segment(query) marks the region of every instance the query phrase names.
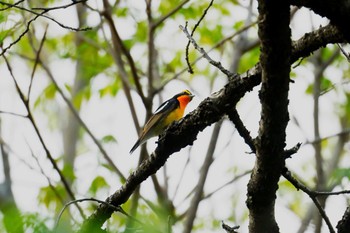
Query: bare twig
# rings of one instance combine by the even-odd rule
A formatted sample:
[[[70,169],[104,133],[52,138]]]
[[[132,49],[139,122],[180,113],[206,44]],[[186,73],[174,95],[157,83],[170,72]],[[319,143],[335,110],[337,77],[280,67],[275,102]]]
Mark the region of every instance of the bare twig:
[[[64,5],[52,7],[33,7],[32,10],[37,10],[50,11],[54,10],[65,9],[77,4],[82,3],[84,3],[88,1],[88,0],[75,0],[70,3],[65,5]]]
[[[337,43],[337,45],[342,53],[346,58],[349,63],[350,61],[350,53],[347,53],[339,43]]]
[[[195,31],[199,25],[206,15],[209,9],[212,5],[214,1],[215,0],[211,0],[209,4],[205,10],[204,11],[197,23],[195,25],[190,35],[192,38],[193,36]],[[186,46],[186,60],[188,67],[188,72],[192,74],[193,74],[193,70],[189,60],[189,46],[191,42],[191,40],[189,40]],[[187,28],[187,21],[186,24],[185,28]]]
[[[235,75],[222,66],[220,62],[215,61],[211,58],[210,57],[203,48],[198,45],[197,43],[189,33],[186,27],[183,27],[181,24],[179,27],[186,35],[195,48],[197,50],[202,54],[204,58],[208,60],[208,62],[217,68],[229,78],[233,77]]]
[[[12,71],[12,67],[11,67],[9,62],[4,54],[3,53],[3,57],[7,66],[9,72],[16,87],[16,89],[27,111],[27,117],[31,123],[33,127],[44,150],[47,157],[58,174],[65,189],[72,200],[74,200],[75,196],[68,183],[68,182],[63,174],[59,168],[55,160],[51,154],[51,153],[47,147],[41,134],[38,128],[31,112],[28,100],[24,95],[20,88],[14,75]],[[79,205],[76,205],[76,206],[80,213],[85,220],[85,216],[82,210]]]
[[[246,26],[235,32],[229,36],[225,38],[219,42],[209,49],[207,53],[209,53],[215,49],[220,47],[224,45],[224,44],[252,27],[257,24],[257,21]],[[170,81],[177,79],[189,69],[187,68],[185,68],[175,73],[176,74],[162,83],[162,85],[155,91],[157,92],[161,91]],[[202,59],[203,57],[204,59],[204,55],[201,55],[192,62],[191,65],[192,66]]]
[[[17,2],[12,4],[8,4],[8,6],[6,3],[7,7],[1,8],[0,11],[5,11],[18,5],[23,2],[24,2],[24,0],[20,0]],[[1,1],[0,4],[3,4]]]
[[[50,8],[46,9],[39,13],[33,10],[25,8],[17,5],[22,1],[20,1],[14,4],[7,3],[2,1],[0,1],[0,5],[4,5],[8,7],[9,8],[15,8],[21,10],[26,11],[36,16],[27,22],[25,30],[12,42],[5,48],[3,48],[1,54],[0,52],[0,56],[1,56],[6,53],[6,51],[12,47],[14,45],[18,43],[29,30],[30,26],[34,21],[40,17],[43,17],[47,19],[52,21],[57,24],[61,27],[67,29],[75,31],[86,31],[91,29],[90,27],[80,28],[75,28],[68,26],[65,25],[50,17],[46,15],[45,14],[51,10]],[[78,4],[73,2],[71,5],[73,5]],[[57,9],[51,9],[55,11]],[[80,3],[80,1],[77,2]]]
[[[111,13],[111,7],[108,1],[107,0],[103,0],[104,8],[103,15],[105,18],[109,27],[112,38],[113,49],[112,52],[113,57],[118,68],[118,71],[120,75],[123,89],[127,98],[132,117],[137,133],[140,131],[140,125],[137,116],[135,107],[131,96],[130,89],[128,81],[128,77],[123,60],[121,54],[122,49],[118,33],[115,26]]]
[[[49,186],[53,192],[63,205],[64,203],[64,201],[62,197],[58,191],[57,190],[52,183],[50,179],[43,169],[41,165],[37,156],[36,157],[32,149],[29,145],[27,141],[26,142],[28,147],[31,153],[32,158],[33,158],[37,165],[41,174],[45,177],[47,181]]]
[[[290,182],[299,190],[300,189],[308,195],[314,203],[318,210],[321,216],[326,223],[330,232],[331,233],[335,233],[335,231],[325,211],[322,207],[320,203],[316,197],[317,197],[317,195],[326,195],[325,192],[320,192],[317,194],[317,192],[312,191],[307,187],[301,183],[291,175],[290,171],[286,168],[285,169],[282,175]]]
[[[25,118],[27,118],[27,115],[24,115],[17,113],[5,111],[0,110],[0,114],[6,114],[15,116]]]
[[[27,96],[28,96],[28,102],[30,98],[30,95],[32,87],[34,76],[37,66],[40,60],[40,54],[43,46],[46,39],[47,29],[48,29],[48,25],[46,25],[45,31],[41,41],[40,42],[39,48],[37,52],[36,50],[36,56],[33,68],[30,79],[30,84],[29,84]]]
[[[256,151],[253,138],[250,136],[250,132],[248,131],[240,118],[240,117],[236,109],[229,109],[231,110],[227,113],[229,117],[229,118],[235,126],[237,130],[240,135],[245,141],[245,142],[250,148],[252,152],[253,153],[257,152]]]
[[[152,96],[154,92],[154,81],[156,73],[156,68],[155,70],[156,65],[157,53],[155,45],[155,27],[153,27],[152,3],[152,1],[150,0],[145,0],[146,4],[146,9],[148,28],[148,33],[147,44],[148,52],[147,57],[148,55],[147,63],[148,61],[147,68],[148,88],[148,97],[153,98]],[[147,108],[145,108],[149,111],[151,110]]]
[[[49,78],[54,85],[58,92],[61,96],[74,116],[82,127],[87,133],[93,141],[98,148],[101,153],[111,167],[119,176],[122,180],[125,180],[125,176],[123,174],[114,163],[113,161],[105,150],[101,144],[91,131],[90,129],[81,118],[73,105],[63,91],[59,86],[54,77],[52,73],[46,65],[40,60],[40,62],[42,66],[48,75]]]
[[[167,19],[173,15],[179,10],[188,2],[191,0],[184,0],[181,2],[173,9],[166,14],[162,16],[156,21],[152,24],[152,27],[155,28],[159,26],[161,24]]]
[[[251,173],[251,170],[244,172],[241,174],[236,176],[227,182],[222,185],[211,192],[207,194],[203,197],[203,199],[207,199],[209,198],[222,189],[235,182],[241,178]]]
[[[306,141],[304,144],[304,145],[309,144],[313,144],[318,143],[320,142],[331,138],[340,136],[350,134],[350,128],[346,128],[341,131],[337,133],[327,136],[310,141]]]
[[[349,84],[350,82],[348,79],[347,81],[343,81],[338,83],[333,83],[330,87],[323,90],[321,90],[320,95],[321,96],[326,94],[337,87],[337,86],[346,85],[344,84]]]
[[[187,156],[187,159],[185,164],[183,168],[180,173],[181,174],[179,180],[177,184],[173,195],[172,198],[174,200],[177,194],[181,183],[182,183],[185,173],[185,171],[189,164],[191,156]]]
[[[158,139],[158,146],[155,152],[140,165],[128,178],[121,188],[107,198],[108,202],[118,206],[126,202],[138,186],[141,183],[163,166],[170,155],[193,143],[199,132],[208,126],[220,120],[225,113],[224,108],[234,108],[239,100],[250,90],[261,83],[261,69],[258,63],[252,69],[236,78],[232,79],[219,91],[219,95],[213,98],[207,98],[192,112],[188,114],[181,121],[176,124],[172,124],[164,134]],[[344,39],[340,32],[332,27],[325,27],[308,35],[306,40],[297,41],[293,50],[291,63],[301,56],[306,56],[320,47],[324,46],[329,43],[342,42]],[[102,203],[89,218],[83,224],[78,232],[90,232],[94,230],[99,230],[108,218],[109,219],[113,210]],[[327,33],[331,31],[335,33]]]
[[[113,37],[113,46],[115,50],[121,50],[124,55],[126,58],[129,65],[133,80],[135,84],[136,89],[140,97],[144,104],[146,104],[147,100],[143,92],[142,87],[140,83],[140,77],[138,73],[136,65],[134,60],[130,53],[129,49],[125,46],[122,40],[119,35],[115,25],[112,18],[111,17],[110,8],[111,6],[107,3],[105,3],[105,11],[101,13],[100,14],[100,15],[105,17],[106,18],[110,28],[111,33]],[[115,58],[117,64],[122,63],[118,61],[120,59],[115,57],[116,56],[115,51],[112,51],[112,54]],[[125,80],[124,78],[125,82],[127,82],[126,78]],[[122,78],[124,77],[121,74]],[[127,97],[128,99],[128,94]]]
[[[65,204],[63,208],[61,210],[57,218],[55,225],[55,229],[57,229],[60,220],[62,215],[66,208],[68,208],[70,205],[75,204],[80,202],[89,201],[96,202],[100,204],[104,204],[108,206],[116,212],[119,212],[128,217],[132,220],[139,223],[140,224],[144,225],[142,222],[126,213],[120,206],[115,206],[105,201],[100,200],[95,198],[81,198],[83,199],[79,199],[73,200]]]
[[[209,169],[213,161],[213,157],[214,153],[217,143],[218,138],[221,128],[222,124],[222,120],[215,124],[212,134],[210,142],[205,159],[201,168],[198,183],[197,183],[194,195],[191,201],[191,203],[186,215],[187,218],[184,227],[184,233],[189,233],[191,232],[196,215],[199,204],[203,197],[203,191],[204,187],[207,177]]]

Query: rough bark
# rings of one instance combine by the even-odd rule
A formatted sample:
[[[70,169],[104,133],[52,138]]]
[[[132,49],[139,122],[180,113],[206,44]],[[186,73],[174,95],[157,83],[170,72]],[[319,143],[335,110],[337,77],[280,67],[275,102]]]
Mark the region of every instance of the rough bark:
[[[347,207],[347,208],[342,218],[338,223],[336,227],[338,229],[338,233],[346,233],[350,232],[350,207]]]
[[[291,32],[289,27],[290,11],[288,2],[278,0],[270,1],[260,0],[258,9],[260,22],[258,31],[261,47],[260,63],[262,71],[262,86],[259,94],[262,108],[259,132],[258,136],[255,142],[256,152],[256,162],[248,185],[247,204],[249,211],[249,232],[255,233],[264,232],[279,232],[279,228],[276,222],[274,213],[276,194],[278,187],[278,183],[284,164],[285,130],[289,119],[288,110],[288,100],[291,46]]]
[[[246,73],[229,81],[229,83],[217,93],[206,99],[192,112],[187,115],[180,123],[171,126],[160,139],[156,151],[156,155],[151,157],[143,162],[138,169],[129,176],[126,182],[122,187],[105,200],[117,206],[122,204],[127,201],[130,196],[139,184],[157,171],[166,161],[170,155],[184,147],[192,144],[198,133],[208,126],[218,121],[226,112],[230,112],[245,93],[250,91],[256,86],[260,84],[261,78],[261,72],[260,65],[258,64]],[[344,42],[344,39],[339,31],[330,27],[326,27],[315,31],[302,38],[294,44],[291,63],[295,62],[301,56],[307,56],[320,47],[326,46],[329,43],[337,43]],[[112,215],[113,209],[102,203],[95,211],[83,224],[79,232],[103,232],[100,228],[105,221]]]
[[[350,2],[347,0],[336,0],[338,1],[330,0],[291,0],[291,4],[295,5],[299,7],[305,7],[309,8],[317,14],[321,16],[326,17],[330,19],[331,23],[338,27],[338,28],[344,35],[348,42],[350,42],[350,32],[348,29],[350,21]]]

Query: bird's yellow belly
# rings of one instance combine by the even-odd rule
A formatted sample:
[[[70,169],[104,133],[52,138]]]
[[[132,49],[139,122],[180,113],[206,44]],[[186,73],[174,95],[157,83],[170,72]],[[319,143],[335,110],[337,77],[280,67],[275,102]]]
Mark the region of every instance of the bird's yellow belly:
[[[184,114],[184,110],[179,108],[179,109],[176,110],[172,112],[166,117],[165,122],[165,127],[169,126],[172,122],[177,121],[182,118],[183,114]]]

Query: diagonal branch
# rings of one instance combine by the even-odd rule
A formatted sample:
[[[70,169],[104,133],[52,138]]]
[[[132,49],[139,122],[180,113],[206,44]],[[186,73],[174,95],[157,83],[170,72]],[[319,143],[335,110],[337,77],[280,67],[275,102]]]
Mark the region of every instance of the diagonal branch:
[[[20,1],[16,3],[13,4],[1,1],[0,0],[0,5],[3,5],[8,6],[0,10],[5,10],[9,8],[14,8],[31,13],[31,14],[35,15],[34,17],[27,22],[25,29],[17,38],[6,47],[2,49],[2,53],[1,51],[0,56],[4,55],[8,49],[9,49],[14,45],[18,43],[23,37],[23,36],[27,34],[30,28],[31,24],[35,21],[40,17],[43,17],[47,19],[52,21],[61,27],[67,29],[75,31],[86,31],[91,29],[90,27],[80,28],[74,28],[63,24],[53,18],[50,17],[46,15],[45,14],[50,11],[69,7],[74,5],[78,3],[85,2],[83,1],[73,1],[73,3],[59,7],[53,8],[48,8],[44,9],[39,13],[34,10],[28,9],[24,7],[19,6]]]
[[[211,58],[210,57],[203,48],[198,45],[197,43],[189,33],[186,26],[184,27],[180,25],[180,29],[184,32],[189,40],[190,44],[191,42],[197,51],[198,50],[202,55],[202,56],[208,60],[210,64],[214,65],[216,67],[223,73],[228,77],[230,78],[235,75],[234,74],[222,66],[220,62],[215,61]],[[192,71],[190,64],[189,67],[190,73]]]
[[[320,214],[326,223],[330,232],[331,233],[335,233],[335,230],[334,230],[330,221],[326,213],[321,204],[317,199],[316,197],[319,195],[326,195],[326,193],[324,192],[318,192],[312,191],[302,184],[291,175],[291,174],[286,167],[285,170],[283,172],[283,176],[290,182],[298,189],[300,189],[308,195],[314,203],[318,210]],[[330,195],[330,193],[327,194]]]
[[[325,0],[321,1],[317,0],[291,0],[290,3],[299,7],[303,6],[309,8],[317,14],[323,17],[330,19],[331,23],[338,27],[338,28],[344,35],[348,42],[350,42],[350,31],[348,30],[350,18],[350,5],[348,0],[339,0],[335,1],[331,0]]]
[[[47,157],[58,174],[63,185],[69,196],[72,200],[76,199],[74,194],[69,185],[67,180],[58,166],[50,151],[49,150],[46,145],[43,138],[30,109],[28,98],[26,98],[20,88],[14,75],[12,71],[12,68],[10,64],[5,55],[3,55],[3,57],[7,66],[9,72],[15,84],[16,88],[21,100],[26,108],[27,114],[26,118],[27,117],[31,123],[38,138],[45,152],[46,156]],[[80,213],[85,220],[85,216],[82,210],[79,205],[75,204]]]
[[[260,65],[257,64],[254,68],[241,75],[237,75],[232,79],[219,91],[202,101],[200,105],[193,111],[186,116],[178,123],[172,124],[164,134],[159,139],[158,146],[155,152],[138,167],[127,179],[123,186],[113,194],[107,198],[106,202],[118,206],[126,202],[138,185],[163,166],[171,154],[180,150],[185,146],[192,145],[198,134],[200,132],[210,125],[220,120],[230,109],[234,108],[237,103],[246,93],[250,91],[261,82],[261,72]],[[309,34],[305,40],[297,41],[298,46],[293,48],[290,63],[294,62],[299,58],[297,54],[305,54],[304,51],[311,52],[330,43],[344,42],[344,38],[336,30],[334,34],[329,33],[330,27],[317,30]],[[98,231],[106,220],[110,218],[114,210],[101,203],[95,211],[83,224],[79,232],[90,232],[94,230]]]
[[[214,153],[217,143],[218,138],[222,124],[222,120],[215,124],[210,143],[208,147],[207,153],[204,161],[200,171],[200,174],[198,182],[196,186],[194,195],[191,201],[190,206],[186,214],[187,219],[186,219],[183,232],[186,233],[190,233],[193,227],[193,225],[197,212],[200,201],[204,198],[203,195],[204,186],[206,181],[209,169],[213,161],[213,157]]]

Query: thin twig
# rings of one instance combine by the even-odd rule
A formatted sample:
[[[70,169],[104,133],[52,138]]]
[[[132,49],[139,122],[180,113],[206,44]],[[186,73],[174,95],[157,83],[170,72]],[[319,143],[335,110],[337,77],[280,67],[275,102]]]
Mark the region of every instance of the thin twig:
[[[290,171],[286,168],[285,168],[282,174],[283,176],[299,190],[299,189],[306,193],[311,199],[314,203],[318,210],[321,216],[326,223],[330,232],[331,233],[335,233],[335,231],[325,211],[322,207],[320,203],[316,197],[317,196],[316,192],[312,191],[307,187],[304,185],[291,175]],[[323,196],[323,194],[325,192],[321,192]]]
[[[56,89],[63,99],[74,116],[77,120],[81,126],[87,133],[93,141],[98,148],[101,153],[111,167],[119,176],[123,181],[126,179],[122,172],[121,172],[107,153],[101,144],[93,134],[89,128],[81,118],[73,105],[68,98],[63,92],[63,91],[59,86],[54,77],[52,73],[46,65],[40,60],[40,63],[48,75],[49,78],[54,85]]]
[[[55,225],[55,229],[57,229],[60,220],[62,215],[64,212],[70,205],[75,204],[81,202],[87,201],[91,201],[96,202],[100,204],[104,204],[108,206],[116,212],[119,212],[128,217],[134,221],[139,223],[140,224],[144,225],[141,221],[133,217],[128,214],[119,206],[115,206],[109,203],[108,202],[93,198],[81,198],[83,199],[79,199],[73,200],[65,204],[63,208],[61,210],[57,218]]]
[[[198,45],[197,43],[189,33],[186,27],[183,27],[181,24],[179,27],[186,35],[195,48],[197,50],[202,54],[204,58],[208,60],[209,63],[216,67],[229,78],[233,77],[234,75],[234,74],[222,66],[220,62],[215,61],[211,58],[210,57],[203,48]]]
[[[209,49],[207,53],[209,53],[215,49],[218,48],[235,37],[257,24],[257,21],[254,22],[244,27],[243,27],[239,30],[235,32],[229,36],[223,39]],[[183,69],[174,74],[172,77],[163,82],[161,86],[160,87],[156,89],[156,93],[160,91],[171,81],[177,79],[184,73],[189,70],[187,69],[189,68],[183,68]],[[202,59],[203,57],[204,59],[204,55],[201,55],[192,62],[191,65],[192,66]]]
[[[58,9],[54,9],[46,8],[48,9],[43,8],[42,12],[39,13],[34,10],[19,6],[15,4],[5,3],[7,2],[0,1],[0,5],[1,4],[18,9],[24,11],[28,12],[34,15],[36,15],[35,19],[39,17],[40,16],[52,21],[61,27],[67,29],[74,31],[84,31],[91,30],[91,27],[77,28],[67,26],[52,18],[46,15],[45,14],[52,10],[62,9],[66,7],[66,5],[59,7],[54,7]],[[75,5],[76,3],[72,3],[71,5]],[[81,2],[77,1],[77,3],[79,3]]]
[[[346,80],[348,81],[343,81],[338,83],[334,83],[329,87],[323,90],[321,90],[320,95],[320,96],[324,95],[334,89],[338,86],[348,84],[350,83],[350,80]]]
[[[25,30],[12,42],[5,48],[3,48],[1,54],[0,52],[0,56],[1,56],[6,53],[6,51],[12,47],[14,45],[18,43],[29,30],[31,23],[33,22],[40,17],[43,17],[52,21],[57,24],[61,27],[67,29],[75,31],[84,31],[91,30],[91,27],[79,28],[75,28],[68,26],[65,25],[50,17],[46,15],[45,14],[51,10],[51,9],[47,9],[46,9],[39,13],[33,10],[28,9],[24,7],[18,6],[19,2],[12,4],[1,1],[0,0],[0,4],[7,6],[9,8],[15,8],[21,10],[26,11],[36,16],[27,22]],[[77,3],[72,3],[74,4],[70,4],[70,5],[74,5]],[[56,9],[52,9],[52,10],[55,10]]]
[[[3,8],[0,9],[0,11],[5,11],[18,5],[23,2],[24,2],[24,0],[20,0],[17,2],[12,4],[8,4],[7,7]],[[1,1],[0,4],[3,4]]]
[[[36,51],[36,56],[33,68],[30,79],[30,83],[28,88],[28,92],[27,97],[28,95],[28,102],[30,98],[30,95],[32,88],[33,81],[35,72],[38,64],[40,60],[40,54],[43,46],[46,39],[47,29],[48,29],[48,25],[46,25],[45,29],[44,34],[40,43],[38,51]],[[34,47],[33,48],[35,51]]]
[[[187,160],[186,160],[185,164],[180,173],[181,174],[178,182],[175,188],[175,190],[172,197],[172,200],[175,200],[176,197],[181,183],[182,183],[185,173],[185,171],[189,164],[191,156],[187,156]]]
[[[0,114],[6,114],[15,116],[25,118],[27,118],[27,115],[23,115],[18,113],[11,112],[0,110]]]
[[[183,232],[186,233],[190,233],[193,227],[193,224],[197,214],[198,207],[200,203],[203,198],[203,191],[207,178],[209,169],[214,159],[214,154],[222,124],[223,120],[220,120],[215,124],[210,141],[205,159],[201,167],[200,174],[196,187],[194,195],[192,198],[190,206],[187,211],[186,217],[187,217],[184,225],[184,229]]]
[[[159,26],[161,24],[167,19],[173,15],[179,10],[188,2],[191,0],[184,0],[177,5],[179,6],[177,6],[166,14],[162,16],[156,21],[152,24],[153,28],[155,28]]]
[[[110,28],[113,38],[113,43],[114,49],[120,49],[126,58],[127,61],[129,65],[133,80],[135,84],[136,89],[140,97],[144,104],[146,104],[147,100],[143,92],[142,87],[140,83],[140,77],[138,73],[137,67],[133,58],[130,53],[129,49],[125,46],[121,38],[120,37],[115,25],[111,17],[110,9],[112,7],[108,4],[104,6],[106,10],[100,13],[101,18],[103,16],[106,18]],[[114,52],[115,51],[112,51],[112,56]],[[127,82],[127,80],[124,81]],[[139,130],[139,128],[136,129]]]
[[[337,133],[331,135],[316,139],[312,141],[306,141],[304,144],[304,145],[311,144],[319,143],[320,142],[331,138],[340,136],[348,134],[350,134],[350,128],[346,128],[341,131]]]
[[[195,31],[199,25],[206,15],[209,9],[212,5],[214,1],[215,0],[211,0],[209,4],[205,10],[204,11],[197,23],[195,25],[190,35],[193,37]],[[191,42],[190,38],[186,46],[186,60],[188,67],[188,72],[191,74],[193,74],[193,70],[189,60],[189,46]],[[185,27],[187,28],[187,21]]]
[[[68,182],[63,174],[59,168],[56,162],[51,153],[47,147],[41,134],[37,126],[30,109],[28,99],[26,98],[21,90],[13,73],[12,68],[9,62],[4,54],[3,55],[4,59],[11,77],[16,87],[16,89],[27,111],[27,117],[31,123],[33,127],[44,150],[47,157],[58,174],[65,189],[72,200],[74,200],[75,196],[68,183]],[[76,205],[76,206],[80,213],[83,218],[85,220],[85,216],[82,210],[79,205]]]
[[[122,49],[118,39],[119,36],[114,23],[111,13],[111,7],[108,1],[109,0],[104,0],[103,2],[104,8],[103,15],[107,21],[112,37],[112,45],[113,43],[112,55],[118,68],[118,71],[120,75],[124,92],[128,102],[132,117],[137,133],[140,131],[140,125],[137,116],[136,111],[130,91],[128,77],[124,62],[122,58],[121,53]]]
[[[64,203],[64,201],[62,197],[55,187],[54,186],[51,181],[47,174],[45,172],[41,165],[37,156],[35,156],[35,155],[27,140],[25,140],[28,147],[30,151],[32,157],[36,163],[39,169],[39,172],[45,177],[47,181],[49,186],[53,192],[63,205]],[[32,169],[34,169],[33,167]]]
[[[35,10],[51,11],[54,10],[65,9],[77,4],[82,3],[84,3],[88,1],[89,0],[75,0],[73,1],[72,2],[72,3],[64,5],[53,7],[34,7],[30,9]]]
[[[222,185],[211,192],[207,194],[204,195],[203,200],[209,198],[222,189],[235,182],[239,179],[249,174],[251,174],[252,171],[250,170],[248,171],[247,171],[241,174],[236,176],[227,182]]]
[[[330,192],[322,191],[311,191],[313,192],[315,196],[325,196],[323,195],[330,196],[335,195],[346,194],[350,194],[350,190],[343,190],[341,191]]]
[[[347,53],[339,43],[337,43],[337,45],[342,53],[346,58],[349,63],[350,63],[350,53]]]
[[[231,110],[227,113],[229,118],[235,126],[238,132],[245,142],[250,148],[252,152],[253,153],[257,152],[256,151],[253,138],[250,136],[250,132],[249,132],[240,118],[240,117],[236,109],[229,109]]]

